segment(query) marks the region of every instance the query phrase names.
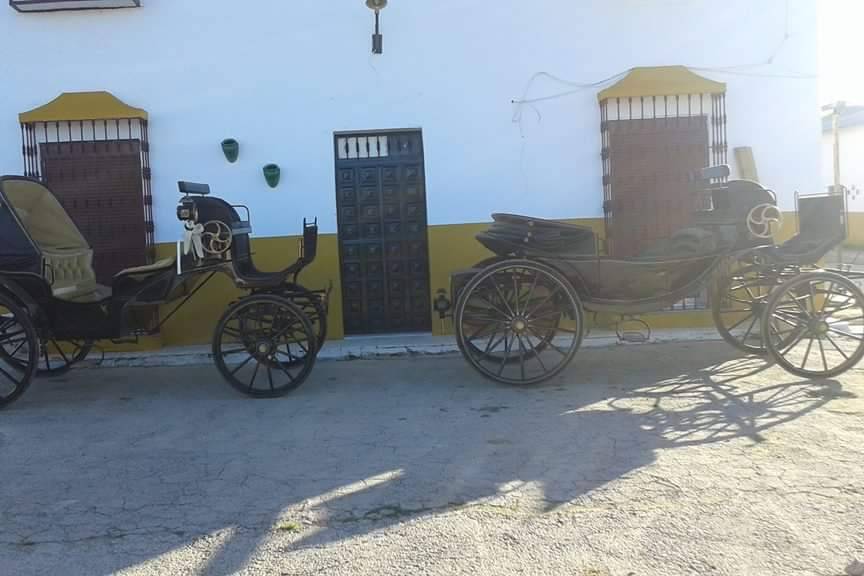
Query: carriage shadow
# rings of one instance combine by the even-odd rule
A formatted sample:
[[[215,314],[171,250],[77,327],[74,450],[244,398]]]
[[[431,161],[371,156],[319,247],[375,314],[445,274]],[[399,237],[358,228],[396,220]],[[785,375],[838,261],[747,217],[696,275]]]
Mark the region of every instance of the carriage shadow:
[[[106,465],[102,475],[110,484],[112,468],[155,469],[153,473],[116,484],[125,504],[122,510],[110,512],[103,501],[89,504],[112,516],[112,527],[141,526],[140,511],[154,505],[154,492],[165,489],[166,477],[187,486],[158,499],[182,508],[182,514],[160,518],[155,529],[181,534],[172,544],[154,544],[148,557],[162,555],[213,532],[232,529],[201,571],[215,576],[240,571],[267,540],[283,531],[278,552],[285,554],[375,532],[403,523],[474,506],[509,513],[516,499],[537,515],[580,502],[596,491],[654,464],[659,451],[708,443],[743,442],[746,446],[765,441],[768,430],[806,415],[844,392],[837,381],[797,381],[774,371],[768,385],[760,373],[768,367],[761,359],[740,358],[720,345],[699,345],[699,354],[683,354],[681,345],[584,351],[569,370],[546,385],[528,389],[498,386],[472,374],[460,358],[421,358],[375,362],[321,363],[309,384],[282,402],[254,402],[235,396],[209,367],[184,371],[212,373],[212,378],[190,377],[186,385],[161,380],[159,368],[148,385],[124,380],[123,370],[83,370],[68,376],[69,383],[41,384],[14,410],[35,424],[55,395],[61,410],[77,410],[75,395],[86,413],[101,405],[129,406],[129,418],[141,424],[161,415],[125,452],[131,463]],[[108,378],[82,385],[82,376],[101,373]],[[71,497],[89,500],[84,483]],[[118,554],[110,569],[122,569]]]

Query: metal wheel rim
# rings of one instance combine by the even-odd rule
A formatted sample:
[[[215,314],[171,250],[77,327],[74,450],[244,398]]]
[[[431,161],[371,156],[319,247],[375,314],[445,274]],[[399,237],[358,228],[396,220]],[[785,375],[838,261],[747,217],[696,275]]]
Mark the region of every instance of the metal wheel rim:
[[[4,349],[0,357],[0,408],[8,405],[18,399],[28,387],[35,373],[38,362],[39,346],[35,330],[25,311],[15,304],[5,298],[0,297],[0,348]],[[22,360],[9,361],[17,354],[21,354]]]
[[[213,350],[214,360],[221,373],[232,386],[245,394],[256,397],[273,397],[283,395],[301,385],[309,375],[315,362],[316,337],[309,320],[303,312],[287,298],[269,295],[247,297],[231,306],[220,321],[214,336]]]
[[[838,274],[825,272],[805,274],[781,286],[772,296],[763,317],[763,330],[770,330],[770,337],[766,338],[767,349],[778,364],[791,373],[808,378],[826,378],[839,375],[855,366],[864,355],[864,295],[852,281]]]
[[[529,261],[513,260],[495,264],[477,274],[464,288],[457,303],[455,319],[457,342],[463,354],[470,364],[483,375],[496,381],[509,384],[536,384],[549,379],[562,371],[573,358],[581,342],[583,327],[581,303],[570,282],[556,271],[544,265]],[[536,311],[543,308],[550,300],[556,301],[556,312],[540,316]],[[520,296],[507,298],[502,291],[502,285],[514,286],[512,293]],[[553,340],[544,338],[544,334],[553,327],[558,337]],[[496,305],[489,296],[494,293],[506,306]],[[518,360],[514,362],[507,359],[515,356]]]

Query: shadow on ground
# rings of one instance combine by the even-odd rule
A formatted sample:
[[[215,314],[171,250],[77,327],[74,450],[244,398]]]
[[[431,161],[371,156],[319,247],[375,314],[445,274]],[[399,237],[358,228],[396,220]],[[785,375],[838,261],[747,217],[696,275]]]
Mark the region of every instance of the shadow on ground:
[[[232,574],[248,563],[263,538],[276,531],[298,534],[283,551],[319,546],[421,517],[471,506],[489,506],[506,511],[514,497],[539,513],[570,503],[652,464],[660,451],[699,444],[735,442],[750,446],[764,442],[771,429],[803,416],[845,393],[839,382],[798,381],[757,359],[741,359],[721,344],[661,345],[583,351],[567,372],[545,386],[529,389],[502,387],[479,378],[459,357],[320,363],[308,384],[289,397],[274,401],[254,401],[236,396],[210,367],[79,370],[62,379],[39,381],[21,402],[0,415],[0,471],[14,482],[0,482],[0,572],[22,574],[30,569],[50,572],[63,564],[65,546],[86,547],[80,573],[108,573],[149,561],[167,552],[222,531],[220,546],[199,570],[210,575]]]

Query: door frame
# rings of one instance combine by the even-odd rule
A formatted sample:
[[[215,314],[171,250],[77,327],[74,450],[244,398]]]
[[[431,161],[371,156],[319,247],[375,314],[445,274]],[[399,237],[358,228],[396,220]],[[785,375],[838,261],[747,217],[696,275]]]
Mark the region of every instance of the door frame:
[[[334,187],[337,218],[337,241],[340,287],[342,299],[343,330],[347,336],[360,335],[380,335],[406,333],[431,333],[432,329],[431,278],[431,265],[429,239],[428,208],[428,198],[426,184],[425,140],[422,127],[403,128],[360,130],[347,130],[333,131]],[[423,259],[425,267],[426,289],[426,316],[428,320],[427,326],[421,330],[379,331],[350,332],[345,324],[345,318],[347,311],[345,304],[345,289],[343,245],[339,235],[343,226],[339,200],[339,177],[340,161],[345,161],[339,157],[339,138],[362,137],[414,133],[419,136],[420,150],[421,180],[423,184],[424,228],[424,250]],[[384,240],[384,234],[382,229],[382,260],[384,264],[384,271],[385,283],[387,278],[386,255],[383,250]],[[382,160],[386,161],[387,157],[360,158],[360,160]],[[385,291],[385,311],[389,295],[389,286]]]

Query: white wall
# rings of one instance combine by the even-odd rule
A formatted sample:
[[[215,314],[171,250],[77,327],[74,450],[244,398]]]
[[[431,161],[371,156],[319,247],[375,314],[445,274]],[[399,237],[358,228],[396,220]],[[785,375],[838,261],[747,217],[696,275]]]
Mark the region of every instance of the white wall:
[[[840,161],[841,183],[848,188],[857,187],[860,193],[849,197],[848,205],[849,211],[864,212],[864,125],[841,129],[840,135]],[[822,146],[822,170],[824,186],[833,185],[833,133],[823,133]]]
[[[250,205],[257,235],[296,234],[302,216],[320,216],[323,231],[336,231],[332,131],[422,126],[425,140],[429,217],[432,224],[486,220],[491,211],[512,211],[550,217],[599,217],[602,199],[598,108],[595,88],[524,109],[522,124],[513,122],[512,99],[521,96],[531,75],[543,70],[578,82],[593,82],[635,66],[682,64],[701,67],[721,67],[765,61],[784,38],[787,0],[611,0],[604,2],[575,2],[571,0],[470,0],[463,2],[393,0],[383,13],[384,55],[369,54],[373,17],[362,0],[301,1],[297,0],[143,0],[141,10],[20,15],[0,4],[0,173],[23,171],[17,113],[43,104],[63,91],[104,90],[150,112],[157,240],[170,241],[178,236],[173,214],[177,179],[209,181],[218,195]],[[703,75],[727,82],[730,156],[732,146],[752,145],[762,181],[777,190],[788,207],[794,190],[811,190],[820,187],[817,81],[746,76],[704,71]],[[747,74],[816,72],[816,0],[789,0],[790,36],[771,65],[745,69]],[[241,140],[241,160],[234,166],[224,161],[218,143],[227,136]],[[283,182],[277,190],[267,188],[259,169],[269,161],[283,166]],[[551,95],[570,88],[540,78],[528,95]]]

